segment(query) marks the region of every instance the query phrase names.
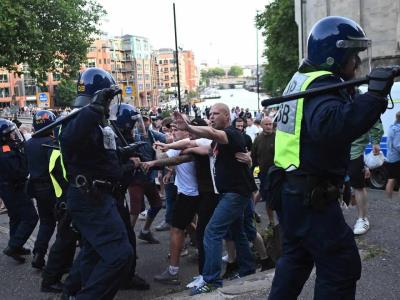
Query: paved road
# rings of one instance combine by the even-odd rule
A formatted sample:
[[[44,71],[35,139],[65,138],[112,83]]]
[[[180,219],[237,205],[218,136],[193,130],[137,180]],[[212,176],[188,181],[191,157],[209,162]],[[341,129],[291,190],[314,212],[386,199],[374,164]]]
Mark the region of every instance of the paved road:
[[[370,220],[372,227],[368,234],[357,239],[360,246],[367,258],[363,262],[363,274],[358,286],[356,299],[365,300],[374,299],[400,299],[400,287],[398,283],[399,275],[400,257],[398,233],[400,225],[400,199],[389,200],[385,199],[382,192],[371,190],[370,194]],[[133,291],[120,291],[117,295],[117,299],[153,299],[160,296],[183,290],[185,285],[175,287],[160,285],[152,280],[153,276],[164,270],[168,263],[167,257],[169,242],[169,236],[167,232],[155,233],[162,243],[154,246],[138,241],[138,273],[148,280],[151,284],[151,290],[143,292]],[[39,272],[31,268],[29,263],[18,265],[4,255],[0,255],[0,280],[1,284],[0,299],[10,300],[39,299],[59,299],[51,294],[44,294],[39,292],[40,276]],[[183,258],[181,266],[181,278],[184,283],[188,282],[197,273],[196,262],[193,248],[189,248],[192,255]],[[312,275],[306,285],[299,299],[313,299],[313,283],[316,275]],[[356,211],[353,207],[344,211],[346,219],[352,227],[356,218]],[[8,219],[7,215],[0,215],[0,229],[8,226]],[[8,237],[0,231],[0,249],[4,249]],[[258,204],[257,209],[262,216],[262,224],[266,225],[263,204]],[[156,224],[160,221],[166,210],[162,210],[156,220]],[[142,226],[142,222],[138,221],[137,230]]]

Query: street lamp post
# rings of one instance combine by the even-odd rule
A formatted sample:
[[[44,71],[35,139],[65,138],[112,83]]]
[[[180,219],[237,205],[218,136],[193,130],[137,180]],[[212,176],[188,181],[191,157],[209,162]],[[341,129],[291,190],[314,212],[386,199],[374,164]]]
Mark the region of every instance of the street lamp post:
[[[178,97],[178,107],[180,112],[181,110],[181,104],[180,85],[179,66],[179,56],[178,49],[177,36],[176,23],[175,4],[176,3],[173,3],[173,7],[174,23],[175,41],[175,59],[177,74],[177,79]]]
[[[256,76],[257,92],[258,106],[258,110],[260,110],[260,99],[259,82],[259,53],[258,34],[259,36],[258,31],[257,25],[256,28],[256,64]],[[257,14],[258,16],[258,12],[257,10]]]

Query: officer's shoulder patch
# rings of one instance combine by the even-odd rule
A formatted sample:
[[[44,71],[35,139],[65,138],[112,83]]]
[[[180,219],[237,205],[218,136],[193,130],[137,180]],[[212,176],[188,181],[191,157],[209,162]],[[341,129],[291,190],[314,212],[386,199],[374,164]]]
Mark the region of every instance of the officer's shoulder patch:
[[[11,150],[9,146],[7,145],[3,145],[2,148],[2,152],[10,152]]]

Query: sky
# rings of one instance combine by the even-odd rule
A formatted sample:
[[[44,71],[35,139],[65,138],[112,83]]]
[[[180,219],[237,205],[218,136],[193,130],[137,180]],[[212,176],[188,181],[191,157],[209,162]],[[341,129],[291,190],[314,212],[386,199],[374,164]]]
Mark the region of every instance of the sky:
[[[186,50],[194,50],[196,64],[207,63],[211,66],[222,65],[255,65],[257,58],[257,33],[254,20],[257,10],[262,11],[270,0],[142,0],[97,0],[107,10],[108,14],[102,24],[102,30],[111,37],[123,34],[129,34],[147,37],[154,49],[165,48],[175,48],[173,14],[173,2],[175,4],[177,24],[178,46]],[[259,40],[259,64],[264,62],[262,55],[264,42],[260,32],[258,32]]]

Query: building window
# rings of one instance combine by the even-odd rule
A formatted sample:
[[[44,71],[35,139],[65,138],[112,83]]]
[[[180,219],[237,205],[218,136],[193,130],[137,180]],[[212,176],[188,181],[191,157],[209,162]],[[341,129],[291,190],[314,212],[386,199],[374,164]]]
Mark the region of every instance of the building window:
[[[8,74],[0,74],[0,82],[5,83],[3,82],[8,82]]]
[[[169,88],[169,83],[165,83],[165,88]]]
[[[146,89],[150,89],[151,87],[151,85],[150,84],[146,84]]]
[[[159,64],[162,64],[164,62],[161,60],[159,60]]]
[[[34,85],[25,85],[25,95],[27,96],[31,96],[36,95],[36,86]]]
[[[95,52],[96,51],[96,47],[89,47],[88,52]]]
[[[168,64],[168,60],[166,58],[163,62],[164,64]]]
[[[164,72],[168,72],[168,68],[166,66],[164,69]]]
[[[149,65],[147,64],[145,64],[145,69],[146,71],[149,70]]]
[[[138,80],[142,80],[143,78],[142,74],[137,74],[137,78]]]
[[[167,74],[164,78],[165,80],[169,80],[169,76]]]
[[[139,90],[143,90],[143,84],[139,84],[138,87],[139,85]]]
[[[171,82],[171,87],[175,87],[176,85],[176,83],[174,81],[172,84]]]
[[[0,97],[5,98],[3,97],[8,97],[10,96],[9,92],[9,88],[7,87],[3,88],[0,88]]]
[[[90,68],[92,67],[96,67],[96,63],[95,59],[89,59],[88,62],[87,67]]]
[[[171,71],[175,71],[177,69],[175,67],[171,67],[170,70]]]
[[[170,59],[169,61],[172,65],[173,63],[174,65],[175,61],[174,59]]]
[[[150,80],[150,78],[149,74],[145,74],[145,80]]]

